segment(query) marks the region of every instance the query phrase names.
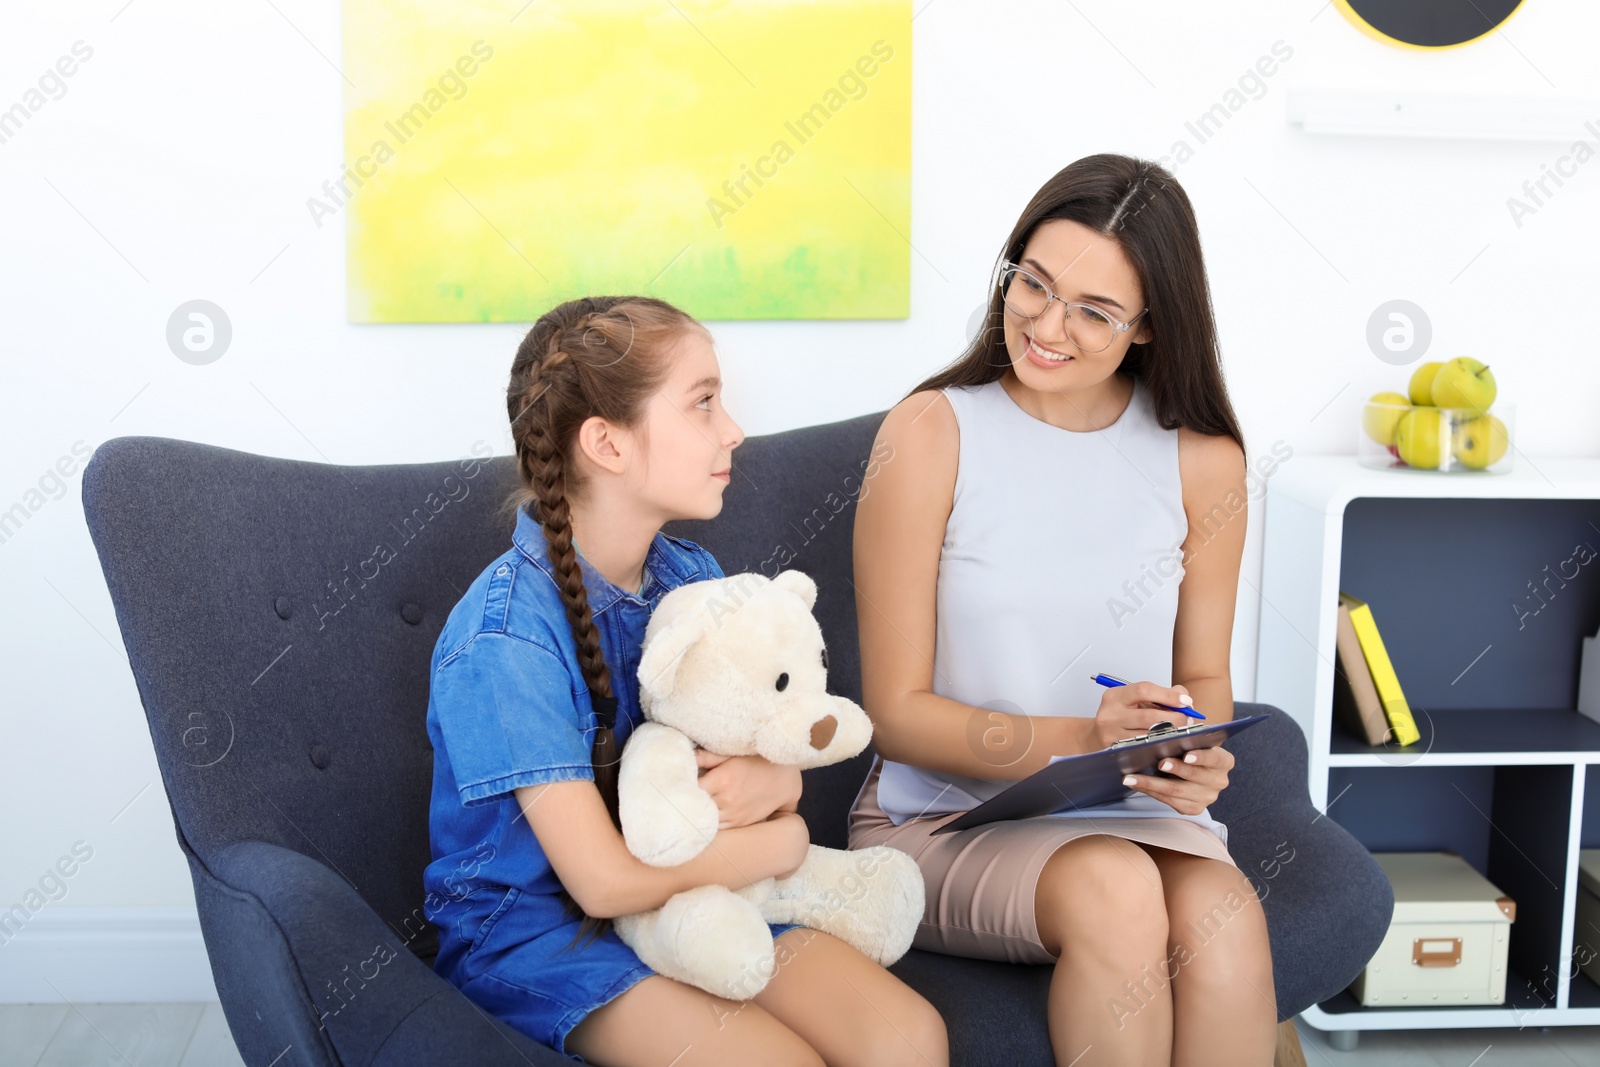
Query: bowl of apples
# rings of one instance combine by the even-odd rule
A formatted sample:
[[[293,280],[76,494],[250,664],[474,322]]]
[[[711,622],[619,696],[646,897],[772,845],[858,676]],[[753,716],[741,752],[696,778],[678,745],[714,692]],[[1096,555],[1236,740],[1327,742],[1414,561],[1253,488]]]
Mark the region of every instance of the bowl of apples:
[[[1490,368],[1472,357],[1461,356],[1444,362],[1423,363],[1412,375],[1406,392],[1380,392],[1364,403],[1357,459],[1364,466],[1382,469],[1442,472],[1505,472],[1511,469],[1513,450],[1510,446],[1515,418],[1515,405],[1501,405],[1491,410],[1498,391]]]

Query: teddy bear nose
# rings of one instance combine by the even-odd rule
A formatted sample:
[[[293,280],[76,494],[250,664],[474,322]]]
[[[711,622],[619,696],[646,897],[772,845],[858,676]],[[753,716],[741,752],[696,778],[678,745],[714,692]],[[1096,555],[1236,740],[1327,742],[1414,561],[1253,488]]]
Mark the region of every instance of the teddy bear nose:
[[[813,724],[810,735],[810,742],[812,747],[819,750],[824,749],[832,740],[837,730],[838,722],[834,716],[828,715]]]

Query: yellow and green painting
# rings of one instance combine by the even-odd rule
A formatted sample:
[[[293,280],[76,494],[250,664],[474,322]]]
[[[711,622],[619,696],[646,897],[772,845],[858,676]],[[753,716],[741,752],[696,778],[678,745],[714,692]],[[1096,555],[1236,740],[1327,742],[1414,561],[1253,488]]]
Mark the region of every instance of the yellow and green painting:
[[[905,318],[909,313],[911,0],[466,0],[344,0],[345,157],[342,171],[307,202],[315,227],[346,226],[348,315],[351,322],[526,322],[573,296],[631,293],[658,296],[705,320]]]

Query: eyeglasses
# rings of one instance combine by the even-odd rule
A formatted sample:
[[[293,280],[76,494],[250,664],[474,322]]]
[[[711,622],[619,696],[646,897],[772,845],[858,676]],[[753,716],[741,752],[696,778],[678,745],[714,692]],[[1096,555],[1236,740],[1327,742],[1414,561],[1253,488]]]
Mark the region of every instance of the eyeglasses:
[[[1085,353],[1098,353],[1108,348],[1119,334],[1126,332],[1149,308],[1145,308],[1126,322],[1119,322],[1102,309],[1082,302],[1069,302],[1053,293],[1046,282],[1034,273],[1010,261],[1002,261],[998,284],[1005,306],[1014,313],[1029,319],[1036,319],[1044,314],[1052,301],[1061,301],[1065,309],[1065,328],[1072,343]]]

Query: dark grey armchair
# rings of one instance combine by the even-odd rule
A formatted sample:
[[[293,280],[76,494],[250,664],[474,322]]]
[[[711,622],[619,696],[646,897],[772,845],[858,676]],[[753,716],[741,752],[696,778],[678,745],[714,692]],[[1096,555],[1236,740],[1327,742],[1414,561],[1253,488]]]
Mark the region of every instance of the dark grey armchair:
[[[424,728],[432,647],[450,608],[484,565],[509,545],[510,526],[492,514],[514,477],[511,460],[349,467],[277,459],[177,440],[125,436],[99,447],[83,476],[85,509],[145,710],[182,850],[191,868],[201,923],[224,1013],[243,1056],[250,1065],[545,1064],[571,1062],[483,1013],[430,969],[437,937],[421,913],[432,753]],[[1239,704],[1237,714],[1268,712],[1272,719],[1229,743],[1239,763],[1213,813],[1228,824],[1235,860],[1265,893],[1281,1019],[1344,989],[1382,940],[1393,904],[1387,881],[1360,844],[1308,802],[1304,738],[1292,719],[1268,706]],[[746,441],[718,519],[668,527],[712,550],[728,574],[778,565],[808,571],[820,585],[817,613],[831,653],[831,690],[860,699],[851,545],[854,498],[882,412]],[[961,959],[913,951],[893,969],[943,1010],[956,1063],[1051,1064],[1044,1011],[1050,969]],[[847,810],[869,765],[865,754],[849,763],[807,772],[802,811],[817,843],[843,847]]]

